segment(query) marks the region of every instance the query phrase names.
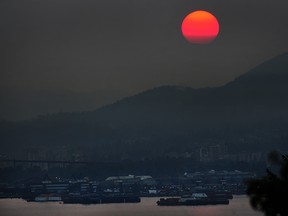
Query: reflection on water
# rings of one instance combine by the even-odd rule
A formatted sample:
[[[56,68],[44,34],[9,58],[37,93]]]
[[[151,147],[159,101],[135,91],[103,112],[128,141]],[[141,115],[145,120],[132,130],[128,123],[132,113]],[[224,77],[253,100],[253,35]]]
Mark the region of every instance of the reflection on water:
[[[92,205],[70,204],[64,204],[55,202],[53,203],[36,203],[29,202],[19,199],[4,199],[0,200],[0,215],[7,216],[50,216],[54,215],[61,216],[93,216],[97,215],[104,216],[177,216],[193,216],[191,215],[203,216],[260,216],[264,215],[251,209],[248,198],[244,196],[235,196],[234,200],[231,200],[229,205],[205,206],[157,206],[156,202],[159,198],[142,198],[141,203],[121,204],[100,204]]]

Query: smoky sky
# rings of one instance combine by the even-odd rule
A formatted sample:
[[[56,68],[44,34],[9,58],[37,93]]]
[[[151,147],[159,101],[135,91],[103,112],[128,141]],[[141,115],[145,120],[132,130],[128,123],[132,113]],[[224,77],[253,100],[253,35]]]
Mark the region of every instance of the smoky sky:
[[[257,65],[288,50],[288,0],[188,0],[54,0],[28,1],[0,0],[0,55],[1,59],[0,68],[1,73],[0,82],[0,119],[22,120],[42,114],[63,111],[77,111],[92,110],[103,105],[154,87],[165,85],[177,85],[190,86],[196,88],[218,86],[223,85]],[[216,40],[208,45],[196,45],[188,43],[181,35],[181,24],[183,19],[188,13],[199,9],[209,11],[216,16],[220,24],[220,33]]]

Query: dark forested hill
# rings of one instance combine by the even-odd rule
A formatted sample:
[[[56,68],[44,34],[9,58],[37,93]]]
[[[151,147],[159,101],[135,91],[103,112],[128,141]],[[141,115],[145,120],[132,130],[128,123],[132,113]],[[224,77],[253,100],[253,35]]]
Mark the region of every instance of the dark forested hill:
[[[177,86],[166,86],[155,88],[125,99],[91,112],[75,113],[61,113],[44,116],[29,121],[19,122],[0,122],[0,137],[1,147],[4,152],[15,152],[16,148],[24,158],[24,152],[28,149],[42,149],[48,154],[56,151],[65,153],[65,157],[69,157],[76,152],[80,152],[90,158],[101,160],[112,158],[116,160],[128,158],[135,159],[172,155],[195,154],[202,147],[214,145],[225,145],[230,153],[242,151],[253,152],[275,149],[287,149],[288,143],[288,54],[286,53],[261,64],[250,71],[222,87],[197,89]]]

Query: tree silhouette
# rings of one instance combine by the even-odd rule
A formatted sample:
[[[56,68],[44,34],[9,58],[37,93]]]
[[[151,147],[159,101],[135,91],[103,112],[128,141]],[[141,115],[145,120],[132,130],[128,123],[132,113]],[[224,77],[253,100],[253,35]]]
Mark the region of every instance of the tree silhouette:
[[[272,163],[277,165],[280,167],[278,175],[274,174],[271,170],[267,169],[267,175],[260,179],[255,179],[247,181],[247,193],[250,198],[250,202],[253,208],[260,211],[264,212],[266,216],[288,216],[288,155],[281,155],[277,152],[272,152],[269,154],[269,158]]]

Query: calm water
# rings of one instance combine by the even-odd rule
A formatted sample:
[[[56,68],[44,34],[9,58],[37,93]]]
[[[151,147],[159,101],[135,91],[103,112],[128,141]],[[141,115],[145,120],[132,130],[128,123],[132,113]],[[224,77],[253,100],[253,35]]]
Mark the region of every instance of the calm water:
[[[137,216],[209,216],[258,216],[262,216],[264,215],[251,209],[248,198],[244,196],[236,196],[230,203],[229,205],[207,206],[172,206],[168,207],[155,205],[158,198],[142,198],[141,203],[133,204],[118,204],[84,205],[73,204],[49,203],[33,203],[18,199],[4,199],[0,200],[0,215],[3,216]]]

